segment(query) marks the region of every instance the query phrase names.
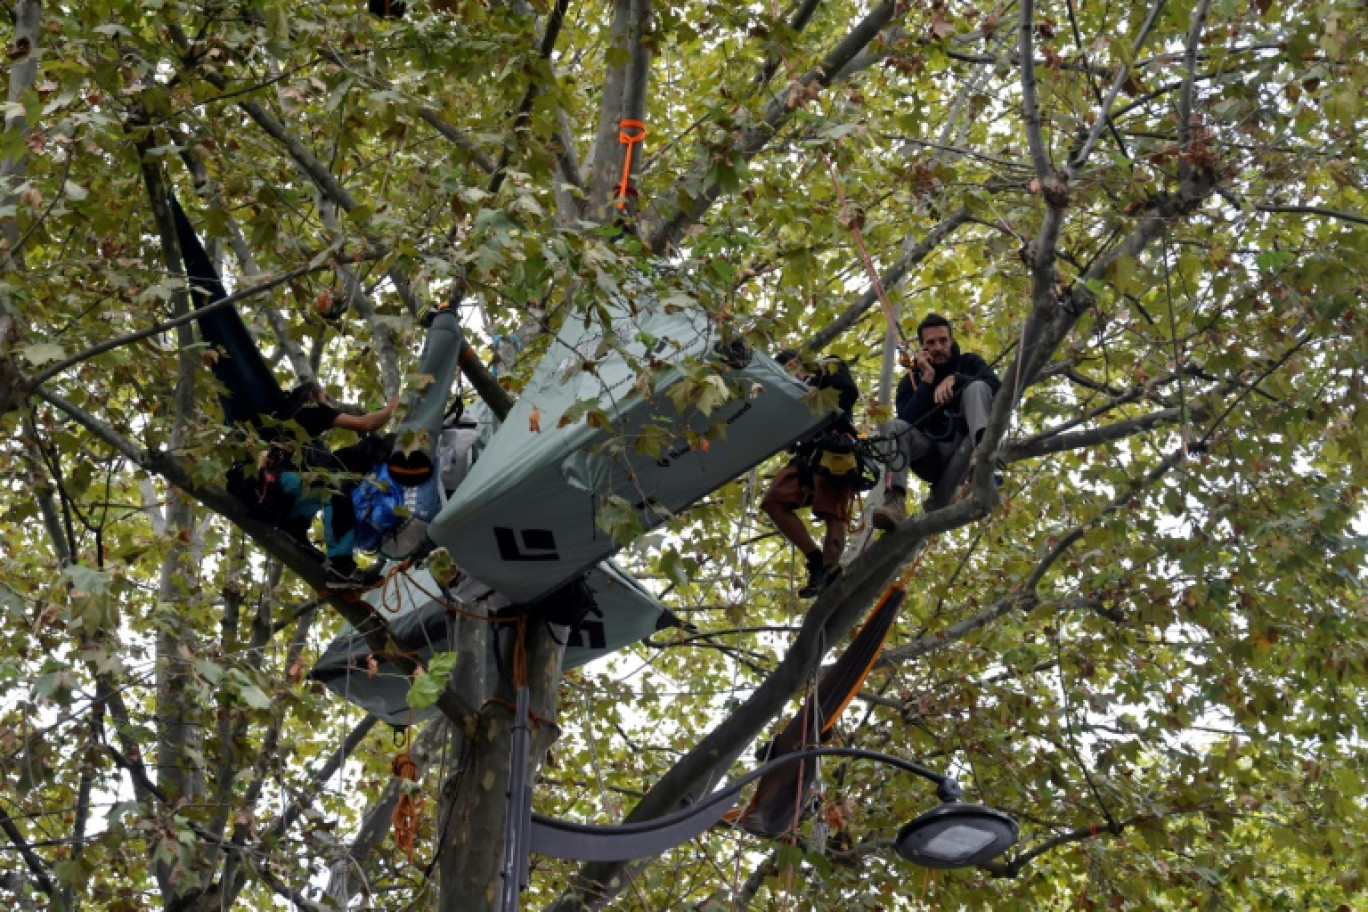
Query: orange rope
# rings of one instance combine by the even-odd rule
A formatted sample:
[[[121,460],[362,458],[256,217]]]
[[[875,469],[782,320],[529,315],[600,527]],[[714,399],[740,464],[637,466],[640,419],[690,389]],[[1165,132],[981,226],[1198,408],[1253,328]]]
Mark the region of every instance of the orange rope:
[[[408,579],[407,570],[411,563],[406,560],[391,567],[386,570],[379,584],[380,591],[379,607],[391,615],[397,615],[402,609],[402,591],[396,579],[401,575]]]
[[[430,591],[412,577],[405,573],[405,577],[412,587],[435,603],[442,605],[447,612],[459,615],[469,619],[489,623],[510,623],[515,621],[516,617],[497,617],[475,614],[465,610],[453,603],[446,600],[438,593],[434,593]]]
[[[630,119],[622,119],[619,124],[619,140],[625,147],[622,177],[617,190],[617,206],[619,210],[624,210],[629,192],[633,192],[630,183],[633,146],[643,141],[646,134],[646,125],[642,121]]]
[[[424,796],[420,792],[412,791],[405,786],[401,793],[392,814],[392,821],[396,846],[406,853],[409,863],[413,863],[416,836],[420,824]],[[418,778],[418,767],[406,749],[393,759],[392,768],[395,777],[415,783]]]

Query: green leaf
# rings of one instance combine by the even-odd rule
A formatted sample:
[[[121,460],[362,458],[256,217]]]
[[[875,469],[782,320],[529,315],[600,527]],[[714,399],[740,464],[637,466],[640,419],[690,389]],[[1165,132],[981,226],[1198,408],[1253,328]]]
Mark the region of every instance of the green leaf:
[[[61,360],[67,355],[61,345],[53,343],[36,343],[22,348],[21,353],[25,359],[34,367],[40,367],[45,364]]]
[[[249,683],[239,686],[237,693],[238,698],[249,707],[260,710],[270,709],[272,705],[271,699],[257,686]]]

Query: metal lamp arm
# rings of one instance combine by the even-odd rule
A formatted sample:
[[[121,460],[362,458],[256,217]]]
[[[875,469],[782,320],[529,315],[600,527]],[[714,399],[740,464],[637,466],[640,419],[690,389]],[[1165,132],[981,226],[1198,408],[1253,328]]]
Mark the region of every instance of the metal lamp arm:
[[[880,753],[853,748],[821,747],[798,751],[773,759],[682,810],[646,821],[617,825],[580,824],[532,814],[531,852],[557,857],[587,861],[620,861],[656,855],[696,837],[720,820],[746,786],[774,770],[791,763],[822,756],[838,756],[876,761],[904,770],[936,784],[938,796],[944,801],[957,801],[962,793],[956,780],[915,763]]]

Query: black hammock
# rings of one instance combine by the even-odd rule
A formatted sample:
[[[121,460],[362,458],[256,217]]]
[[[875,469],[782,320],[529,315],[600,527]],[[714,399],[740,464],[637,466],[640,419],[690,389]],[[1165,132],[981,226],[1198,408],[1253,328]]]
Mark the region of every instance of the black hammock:
[[[900,584],[889,588],[864,623],[846,650],[821,677],[815,694],[809,696],[802,709],[771,742],[761,760],[771,760],[825,740],[841,714],[859,691],[880,653],[905,598],[905,590]],[[745,808],[730,811],[726,818],[735,825],[757,835],[775,837],[787,834],[801,817],[815,780],[816,760],[811,758],[788,764],[762,777]]]
[[[220,396],[226,424],[257,423],[260,417],[277,413],[284,404],[285,396],[234,305],[224,305],[197,317],[202,339],[212,347],[211,370],[224,389]],[[167,193],[194,305],[197,310],[227,298],[226,291],[204,247],[174,194]]]

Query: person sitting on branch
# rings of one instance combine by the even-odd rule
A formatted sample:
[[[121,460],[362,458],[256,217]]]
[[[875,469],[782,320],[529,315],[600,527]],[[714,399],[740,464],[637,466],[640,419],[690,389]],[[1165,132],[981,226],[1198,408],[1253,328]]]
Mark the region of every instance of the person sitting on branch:
[[[320,439],[327,430],[339,428],[365,434],[378,430],[390,419],[400,399],[395,395],[380,409],[361,415],[348,414],[332,403],[320,383],[310,380],[298,385],[287,395],[285,404],[273,417],[279,429],[267,458],[278,466],[280,487],[290,500],[290,519],[306,523],[322,508],[324,530],[327,578],[326,586],[331,589],[348,589],[364,585],[366,581],[358,571],[353,554],[353,542],[356,520],[351,491],[376,460],[375,447],[366,441],[332,452]],[[354,477],[338,486],[324,490],[303,474],[312,470],[344,472]],[[303,435],[291,435],[290,422],[296,424]]]
[[[797,594],[803,598],[814,598],[839,572],[841,555],[844,549],[851,505],[857,489],[858,467],[853,478],[843,464],[834,471],[829,468],[830,463],[845,460],[854,461],[853,448],[855,429],[852,422],[853,409],[861,395],[847,364],[836,357],[824,358],[812,369],[804,365],[796,351],[786,349],[778,353],[775,360],[796,377],[818,390],[835,389],[841,416],[835,427],[791,447],[792,459],[777,474],[763,498],[761,506],[781,534],[805,556],[809,576],[807,583]],[[818,547],[803,520],[796,516],[795,509],[810,505],[814,516],[826,522],[826,531],[822,547]],[[848,451],[831,454],[837,459],[825,459],[829,446]]]
[[[919,350],[912,356],[905,350],[899,358],[909,372],[901,379],[895,394],[895,418],[882,428],[886,439],[892,438],[886,452],[890,469],[883,505],[871,512],[871,521],[876,529],[889,530],[905,519],[908,469],[934,488],[955,453],[968,436],[977,444],[987,425],[992,399],[1002,384],[982,356],[962,352],[954,340],[950,322],[939,314],[929,313],[917,327]]]

